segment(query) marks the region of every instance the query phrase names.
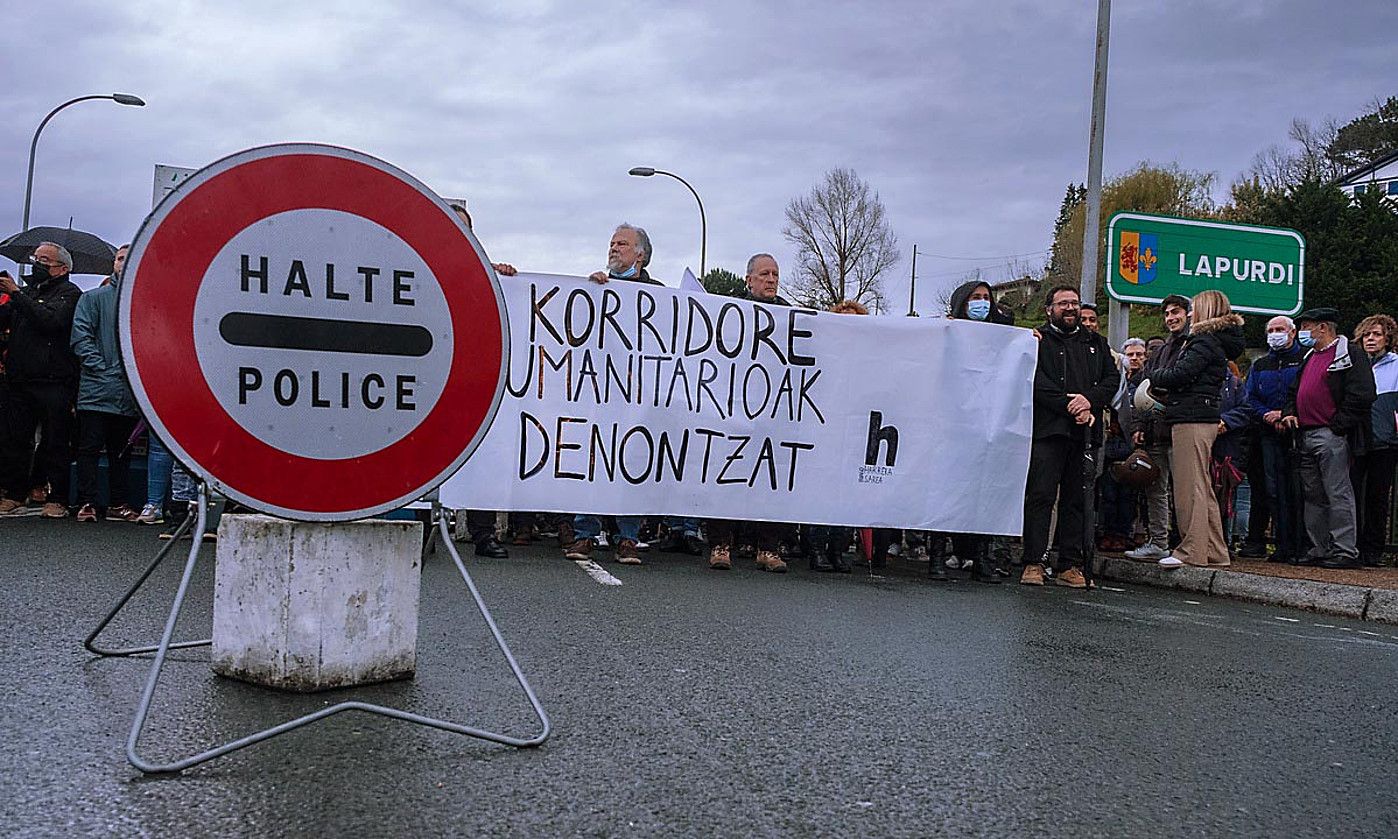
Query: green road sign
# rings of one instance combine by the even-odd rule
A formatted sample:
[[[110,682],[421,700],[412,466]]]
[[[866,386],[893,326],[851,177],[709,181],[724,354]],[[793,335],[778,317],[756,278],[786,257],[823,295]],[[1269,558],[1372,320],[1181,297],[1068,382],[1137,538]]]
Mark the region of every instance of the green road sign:
[[[1225,292],[1236,311],[1266,314],[1295,314],[1302,308],[1305,242],[1301,234],[1289,229],[1233,224],[1120,211],[1109,220],[1106,274],[1106,288],[1111,298],[1124,302],[1157,304],[1172,293],[1190,297],[1208,288]]]

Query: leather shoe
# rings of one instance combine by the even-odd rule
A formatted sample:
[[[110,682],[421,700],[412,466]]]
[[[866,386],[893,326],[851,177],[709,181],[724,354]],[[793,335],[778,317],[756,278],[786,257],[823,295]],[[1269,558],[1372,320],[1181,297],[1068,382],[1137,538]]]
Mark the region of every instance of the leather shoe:
[[[509,554],[507,549],[498,542],[495,538],[491,537],[476,544],[474,552],[476,556],[501,559],[508,558]]]
[[[1317,563],[1318,567],[1329,569],[1358,569],[1362,567],[1357,559],[1349,559],[1327,558]]]

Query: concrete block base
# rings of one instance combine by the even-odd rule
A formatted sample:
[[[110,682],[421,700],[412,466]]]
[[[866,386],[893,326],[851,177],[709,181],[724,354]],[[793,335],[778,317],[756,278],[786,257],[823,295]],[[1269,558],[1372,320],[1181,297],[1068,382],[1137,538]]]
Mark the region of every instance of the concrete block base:
[[[330,524],[294,522],[263,515],[225,515],[220,523],[216,558],[212,666],[217,674],[266,686],[293,691],[313,691],[405,678],[414,675],[421,572],[422,524],[417,522],[372,520]]]

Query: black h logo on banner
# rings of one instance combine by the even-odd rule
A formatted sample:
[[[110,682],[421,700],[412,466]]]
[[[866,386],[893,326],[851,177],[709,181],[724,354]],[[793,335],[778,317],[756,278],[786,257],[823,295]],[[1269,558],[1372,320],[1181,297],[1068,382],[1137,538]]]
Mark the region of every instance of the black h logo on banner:
[[[885,459],[885,465],[892,468],[895,464],[898,446],[898,433],[896,427],[882,425],[882,412],[873,410],[870,414],[869,430],[866,451],[866,466],[876,466],[880,444],[887,443],[887,451]]]

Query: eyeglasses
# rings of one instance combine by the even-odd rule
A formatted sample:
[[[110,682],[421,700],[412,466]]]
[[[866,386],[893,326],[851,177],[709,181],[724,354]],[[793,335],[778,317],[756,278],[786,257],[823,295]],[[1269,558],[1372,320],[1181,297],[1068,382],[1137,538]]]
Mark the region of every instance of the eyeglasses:
[[[49,267],[55,267],[63,264],[61,261],[35,255],[31,255],[28,261],[32,264],[40,264]]]
[[[1055,308],[1066,309],[1078,309],[1082,307],[1080,301],[1061,301],[1052,304]]]

